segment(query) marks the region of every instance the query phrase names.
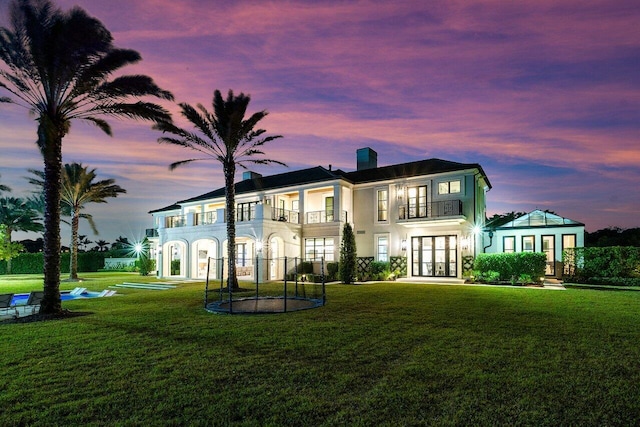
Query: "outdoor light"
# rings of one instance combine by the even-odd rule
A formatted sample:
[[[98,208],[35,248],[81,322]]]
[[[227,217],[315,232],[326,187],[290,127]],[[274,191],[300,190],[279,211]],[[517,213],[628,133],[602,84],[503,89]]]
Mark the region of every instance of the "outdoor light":
[[[138,256],[139,255],[142,253],[143,249],[143,245],[140,243],[136,243],[134,246],[134,250]]]
[[[401,242],[401,249],[403,252],[406,251],[407,247],[407,241],[406,239],[402,239]]]
[[[472,230],[475,235],[476,235],[480,234],[481,230],[481,227],[479,225],[475,225]]]
[[[255,244],[255,248],[257,252],[261,252],[263,248],[263,244],[262,241],[258,240],[257,240]]]

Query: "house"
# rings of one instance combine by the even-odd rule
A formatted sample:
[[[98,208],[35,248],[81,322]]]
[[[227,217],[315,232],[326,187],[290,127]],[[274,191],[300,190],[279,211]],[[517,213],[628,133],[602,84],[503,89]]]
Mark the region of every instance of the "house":
[[[357,170],[349,172],[319,166],[267,176],[245,171],[242,181],[236,183],[236,261],[239,279],[253,279],[257,273],[265,280],[283,278],[282,258],[331,262],[338,262],[343,226],[348,221],[354,226],[358,258],[365,261],[392,261],[406,272],[407,277],[460,279],[475,255],[482,250],[482,243],[473,232],[485,219],[485,194],[492,187],[481,165],[435,159],[378,167],[376,152],[368,147],[357,151]],[[225,190],[220,188],[205,194],[178,201],[173,205],[151,211],[156,227],[147,233],[152,243],[159,277],[202,278],[206,276],[208,259],[226,257]],[[222,263],[216,263],[210,269],[210,277],[224,275]],[[269,261],[259,270],[252,264],[255,257]]]
[[[487,243],[483,251],[489,253],[530,252],[543,252],[547,254],[546,276],[562,277],[563,270],[562,263],[562,253],[566,248],[584,247],[584,224],[546,211],[534,210],[534,211],[503,224],[496,222],[485,224],[483,240]]]

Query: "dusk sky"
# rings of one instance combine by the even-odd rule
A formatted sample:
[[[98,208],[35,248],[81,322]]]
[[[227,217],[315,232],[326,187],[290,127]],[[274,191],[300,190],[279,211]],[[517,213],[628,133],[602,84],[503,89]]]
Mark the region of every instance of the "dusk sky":
[[[266,146],[268,157],[285,162],[289,166],[262,166],[252,169],[265,175],[320,165],[348,171],[356,169],[356,149],[368,146],[377,151],[380,166],[432,158],[482,165],[494,188],[488,193],[488,214],[545,209],[586,224],[587,232],[611,226],[640,228],[640,3],[636,1],[321,1],[87,0],[57,0],[64,10],[76,4],[103,22],[113,35],[115,46],[139,50],[144,60],[122,72],[149,74],[162,87],[173,92],[178,102],[201,103],[210,109],[214,89],[251,94],[250,112],[265,109],[270,112],[261,127],[285,137]],[[113,178],[128,192],[105,204],[88,206],[86,212],[93,215],[101,235],[94,237],[85,223],[80,231],[91,239],[140,238],[153,221],[148,212],[223,186],[222,169],[216,162],[196,162],[169,172],[169,162],[193,157],[191,151],[155,142],[159,135],[146,123],[111,120],[114,136],[109,137],[96,128],[76,121],[63,143],[63,162],[80,162],[97,170],[99,179]],[[36,123],[24,109],[3,103],[0,107],[0,182],[13,188],[13,195],[27,196],[31,189],[24,178],[28,168],[43,169],[36,143]],[[1,26],[6,26],[7,0],[0,0]],[[186,126],[174,104],[163,102],[176,116],[178,124]],[[62,226],[63,243],[68,242],[68,227]]]

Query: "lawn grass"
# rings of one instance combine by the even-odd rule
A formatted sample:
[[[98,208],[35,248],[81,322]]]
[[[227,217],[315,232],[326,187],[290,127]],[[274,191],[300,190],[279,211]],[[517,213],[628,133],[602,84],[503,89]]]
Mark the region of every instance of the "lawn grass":
[[[93,313],[82,317],[27,324],[0,324],[0,425],[414,425],[635,425],[640,416],[640,292],[578,290],[556,291],[520,288],[389,283],[327,286],[327,306],[318,309],[273,315],[213,315],[203,310],[203,283],[185,283],[169,291],[122,289],[120,297],[63,302],[65,308]],[[103,273],[88,275],[82,286],[97,291],[117,281],[141,279]],[[36,289],[27,278],[8,282],[2,277],[0,292]]]

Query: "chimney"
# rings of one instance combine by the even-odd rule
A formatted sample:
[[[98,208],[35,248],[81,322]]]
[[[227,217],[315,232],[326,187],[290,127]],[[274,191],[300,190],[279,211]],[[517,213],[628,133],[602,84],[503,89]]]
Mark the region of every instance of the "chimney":
[[[377,168],[377,152],[367,146],[366,148],[362,148],[357,150],[357,170],[360,171],[360,170],[373,169]]]
[[[244,171],[242,176],[243,180],[247,180],[251,179],[252,180],[257,179],[262,177],[262,175],[258,173],[251,171]]]

